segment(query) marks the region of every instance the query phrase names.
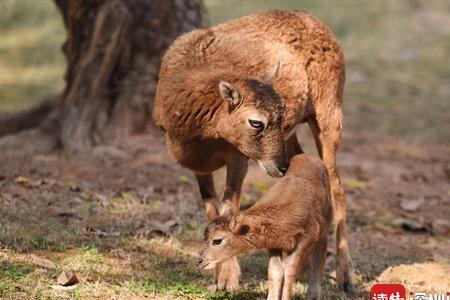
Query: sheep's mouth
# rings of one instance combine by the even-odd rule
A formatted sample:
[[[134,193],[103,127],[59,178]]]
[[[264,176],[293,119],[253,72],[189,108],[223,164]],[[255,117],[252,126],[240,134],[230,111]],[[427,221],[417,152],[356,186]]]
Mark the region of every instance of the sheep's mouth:
[[[199,266],[199,267],[204,269],[206,270],[215,268],[215,263],[207,262],[209,261],[206,261],[202,262]]]
[[[269,176],[273,177],[278,178],[282,177],[284,175],[277,167],[273,162],[269,161],[263,161],[259,160],[257,161],[260,167],[267,172]]]

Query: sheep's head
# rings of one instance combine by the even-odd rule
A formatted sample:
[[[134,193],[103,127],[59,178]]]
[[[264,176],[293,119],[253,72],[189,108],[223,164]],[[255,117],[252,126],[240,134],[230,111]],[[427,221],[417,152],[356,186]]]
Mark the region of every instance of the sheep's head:
[[[288,165],[286,147],[286,143],[284,139],[283,120],[285,110],[285,106],[284,102],[274,89],[271,82],[276,75],[279,66],[276,66],[265,75],[258,79],[240,78],[225,78],[220,82],[218,87],[220,96],[227,104],[228,108],[228,112],[220,118],[217,125],[217,129],[220,136],[231,144],[248,157],[255,160],[273,177],[281,177],[286,172]]]
[[[204,232],[204,244],[202,248],[198,262],[199,266],[206,269],[212,269],[218,264],[230,258],[239,253],[239,249],[236,248],[236,238],[228,228],[230,219],[226,217],[219,217],[209,223]]]
[[[230,258],[238,254],[249,250],[253,247],[248,238],[252,236],[253,230],[249,229],[254,226],[249,218],[244,218],[242,214],[237,214],[231,218],[227,216],[225,217],[218,217],[208,224],[204,232],[204,244],[200,253],[198,264],[201,268],[210,269]],[[250,221],[250,223],[246,222],[244,220]]]

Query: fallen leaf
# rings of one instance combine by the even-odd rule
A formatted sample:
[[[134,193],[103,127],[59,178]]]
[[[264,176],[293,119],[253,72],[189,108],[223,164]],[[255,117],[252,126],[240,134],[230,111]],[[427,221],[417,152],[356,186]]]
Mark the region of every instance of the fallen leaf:
[[[77,284],[79,281],[74,271],[72,270],[64,270],[58,275],[57,279],[57,283],[61,286],[71,286]]]
[[[128,254],[124,249],[120,248],[116,249],[115,249],[110,252],[119,258],[122,259],[129,259],[130,256]]]
[[[47,259],[39,257],[35,255],[31,255],[30,257],[33,264],[34,264],[37,266],[47,269],[55,269],[56,267],[56,265],[51,261]]]
[[[92,151],[92,155],[97,158],[103,161],[110,160],[124,160],[128,157],[126,152],[114,146],[96,146]]]
[[[68,286],[52,285],[52,289],[62,291],[75,290],[73,289],[77,288],[77,285]]]
[[[427,233],[432,235],[434,234],[431,225],[423,223],[424,222],[419,222],[415,220],[403,218],[398,218],[393,221],[393,225],[399,226],[405,231],[413,232],[418,233]]]
[[[425,199],[424,198],[420,198],[414,200],[406,199],[402,201],[401,200],[400,207],[403,209],[410,212],[415,212],[425,203]]]
[[[33,187],[34,186],[38,186],[42,184],[43,182],[42,180],[38,180],[34,181],[26,177],[22,176],[19,176],[15,178],[15,182],[18,184],[24,185],[25,186],[29,186]]]
[[[136,236],[147,237],[153,237],[156,235],[164,236],[169,237],[170,235],[179,224],[176,220],[169,220],[165,222],[163,222],[155,221],[151,222],[151,227],[144,227],[139,229],[135,231]]]
[[[26,292],[28,289],[26,285],[22,284],[14,284],[13,287],[18,290],[22,292]]]

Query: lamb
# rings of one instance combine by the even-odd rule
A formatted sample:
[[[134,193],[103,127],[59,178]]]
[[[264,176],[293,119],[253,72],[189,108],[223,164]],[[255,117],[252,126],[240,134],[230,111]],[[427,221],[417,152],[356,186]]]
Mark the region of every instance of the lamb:
[[[327,246],[327,234],[332,222],[333,208],[331,199],[327,169],[319,158],[304,154],[294,156],[291,160],[286,176],[275,183],[269,190],[266,195],[250,208],[233,216],[221,216],[216,218],[206,227],[204,237],[205,242],[200,254],[199,265],[206,269],[214,268],[218,264],[240,253],[257,249],[268,249],[270,255],[268,275],[269,279],[269,288],[268,299],[291,299],[292,287],[297,274],[309,257],[310,265],[308,299],[321,299],[321,285]]]
[[[272,177],[281,177],[286,172],[289,160],[293,155],[303,153],[295,133],[295,125],[307,122],[313,134],[318,151],[329,173],[332,199],[335,208],[334,221],[336,236],[336,270],[338,283],[345,291],[350,291],[352,270],[348,244],[345,217],[345,198],[336,166],[336,152],[340,142],[342,125],[342,100],[345,75],[345,66],[342,50],[330,29],[321,21],[305,12],[275,10],[260,13],[225,23],[211,28],[194,30],[178,38],[163,57],[153,112],[155,122],[165,133],[168,150],[177,163],[193,171],[197,180],[201,196],[205,204],[207,216],[211,220],[219,215],[232,214],[239,212],[241,187],[247,172],[248,159],[256,160]],[[231,258],[216,267],[217,288],[235,289],[239,283],[240,268],[236,258]],[[212,173],[223,166],[227,168],[226,184],[221,200],[217,199]]]

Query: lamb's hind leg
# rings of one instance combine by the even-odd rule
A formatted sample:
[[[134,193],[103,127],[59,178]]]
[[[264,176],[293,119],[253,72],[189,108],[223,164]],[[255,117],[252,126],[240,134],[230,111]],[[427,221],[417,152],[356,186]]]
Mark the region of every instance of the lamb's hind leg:
[[[308,123],[313,133],[317,146],[320,155],[325,164],[329,174],[331,195],[334,208],[334,218],[336,238],[336,264],[337,284],[346,292],[352,292],[352,273],[353,273],[347,235],[346,222],[346,218],[345,197],[338,172],[336,166],[336,155],[341,136],[341,112],[337,110],[329,115],[308,119]]]
[[[310,258],[309,279],[308,295],[306,300],[321,300],[321,287],[324,269],[326,257],[327,247],[327,235],[325,231],[323,236],[316,244],[312,249]]]
[[[283,262],[284,278],[282,294],[282,300],[290,300],[292,297],[292,291],[293,285],[296,279],[297,275],[304,264],[310,252],[312,244],[314,240],[313,238],[306,236],[305,239],[300,240],[297,245],[295,250],[283,258]]]

